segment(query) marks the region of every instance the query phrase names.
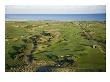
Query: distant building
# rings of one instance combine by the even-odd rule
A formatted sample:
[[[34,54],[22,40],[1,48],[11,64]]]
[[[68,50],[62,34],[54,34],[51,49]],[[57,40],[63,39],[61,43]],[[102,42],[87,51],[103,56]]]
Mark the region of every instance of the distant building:
[[[93,45],[93,48],[97,48],[97,45]]]

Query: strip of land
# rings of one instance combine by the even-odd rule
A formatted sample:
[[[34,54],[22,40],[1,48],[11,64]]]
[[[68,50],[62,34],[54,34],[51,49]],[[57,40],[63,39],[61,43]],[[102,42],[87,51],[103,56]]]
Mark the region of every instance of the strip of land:
[[[106,25],[105,21],[97,22],[99,21],[67,21],[69,22],[63,21],[6,21],[6,31],[5,38],[6,44],[5,49],[6,47],[5,62],[5,70],[9,72],[64,72],[62,71],[69,72],[74,72],[81,71],[79,72],[94,71],[98,71],[96,72],[102,71],[102,72],[106,71]]]

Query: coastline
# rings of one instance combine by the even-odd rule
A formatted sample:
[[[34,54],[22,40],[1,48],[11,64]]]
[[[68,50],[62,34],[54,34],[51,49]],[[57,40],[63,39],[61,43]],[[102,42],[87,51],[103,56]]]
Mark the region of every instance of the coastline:
[[[5,20],[8,21],[106,21],[106,14],[5,14]]]

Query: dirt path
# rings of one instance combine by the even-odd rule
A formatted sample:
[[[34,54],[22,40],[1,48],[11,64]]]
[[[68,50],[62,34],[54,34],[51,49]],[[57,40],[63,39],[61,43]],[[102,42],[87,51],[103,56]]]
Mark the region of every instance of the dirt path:
[[[32,64],[32,60],[33,60],[32,54],[35,50],[37,45],[34,44],[34,40],[32,40],[32,41],[31,45],[32,43],[30,51],[25,55],[25,60],[27,64]]]

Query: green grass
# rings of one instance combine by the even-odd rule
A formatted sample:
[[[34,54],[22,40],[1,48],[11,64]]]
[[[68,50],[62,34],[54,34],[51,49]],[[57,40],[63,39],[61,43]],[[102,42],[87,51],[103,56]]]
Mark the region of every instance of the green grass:
[[[93,69],[96,71],[106,71],[106,62],[105,53],[103,53],[106,49],[105,50],[106,44],[105,45],[106,39],[106,29],[105,24],[100,22],[94,21],[85,22],[85,21],[80,22],[76,21],[70,22],[63,22],[45,21],[27,21],[22,22],[12,21],[6,21],[6,32],[5,37],[7,41],[6,42],[6,53],[5,57],[6,61],[6,64],[11,65],[15,65],[13,64],[18,63],[19,59],[15,59],[13,60],[10,56],[9,52],[12,51],[13,51],[12,46],[14,45],[18,46],[24,43],[21,39],[25,37],[30,41],[27,43],[26,44],[28,48],[24,49],[22,53],[24,53],[24,55],[26,55],[25,53],[31,50],[31,46],[27,45],[33,43],[28,38],[34,35],[39,35],[41,39],[42,38],[48,40],[49,36],[45,36],[41,34],[43,30],[44,31],[55,30],[55,31],[51,33],[55,36],[54,37],[49,43],[48,41],[44,43],[38,43],[37,46],[36,50],[32,53],[32,55],[34,58],[35,59],[48,62],[49,61],[54,62],[46,56],[49,55],[47,54],[54,55],[60,58],[62,56],[71,55],[74,59],[74,55],[78,57],[78,60],[76,61],[79,68],[82,68]],[[85,34],[85,36],[80,35],[82,34],[80,33],[84,31],[87,32],[92,38],[88,40],[88,38]],[[73,69],[75,71],[87,71],[89,70]],[[94,45],[98,45],[98,47],[94,48],[91,47]],[[91,25],[89,26],[85,26],[85,24],[87,25]],[[18,57],[21,54],[17,54]],[[99,43],[101,44],[99,48]],[[51,45],[49,46],[47,48],[47,45]],[[59,35],[59,37],[56,36]],[[22,62],[20,63],[19,61],[20,65]],[[9,72],[10,70],[10,69],[8,70]],[[13,40],[16,39],[18,40]],[[41,41],[40,39],[39,41]],[[7,71],[7,69],[5,70]],[[89,71],[91,71],[90,69]],[[46,43],[48,44],[45,44]],[[47,64],[48,66],[48,63]]]

